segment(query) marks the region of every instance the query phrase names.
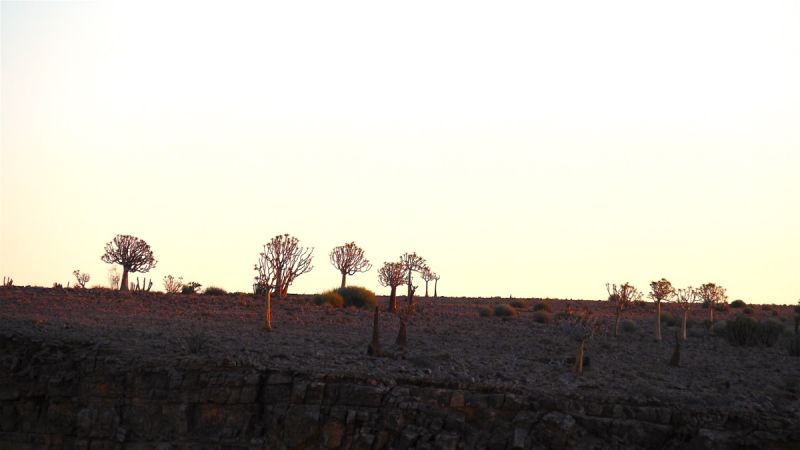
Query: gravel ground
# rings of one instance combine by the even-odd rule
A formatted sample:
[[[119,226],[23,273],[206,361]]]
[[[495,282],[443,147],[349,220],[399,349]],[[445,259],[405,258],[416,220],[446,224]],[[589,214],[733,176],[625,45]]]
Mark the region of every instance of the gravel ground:
[[[708,311],[698,308],[691,313],[690,339],[683,344],[680,368],[667,365],[673,351],[675,327],[663,327],[664,342],[654,341],[654,306],[648,303],[626,310],[622,318],[633,322],[636,329],[614,337],[608,333],[599,333],[587,344],[589,363],[583,376],[572,375],[568,359],[575,355],[575,343],[558,322],[536,323],[533,319],[532,300],[521,300],[527,304],[516,317],[480,317],[479,307],[508,303],[509,299],[419,298],[420,311],[409,324],[406,350],[394,345],[400,319],[389,313],[380,314],[381,344],[387,355],[373,358],[365,355],[372,335],[373,311],[351,308],[333,309],[312,304],[308,295],[273,301],[273,332],[262,331],[263,303],[245,294],[218,296],[119,293],[114,291],[0,287],[0,332],[49,341],[89,343],[132,363],[200,358],[235,365],[249,365],[317,374],[362,377],[384,381],[413,380],[448,384],[484,385],[516,392],[612,397],[646,401],[695,404],[757,412],[768,411],[800,418],[800,358],[790,357],[786,348],[793,317],[791,306],[753,306],[755,318],[777,320],[786,326],[786,334],[775,347],[732,347],[723,338],[711,335],[701,324]],[[554,315],[569,306],[588,306],[594,315],[612,324],[613,308],[603,301],[548,301]],[[717,314],[717,320],[727,320],[742,312],[733,309]],[[386,297],[379,300],[385,308]]]

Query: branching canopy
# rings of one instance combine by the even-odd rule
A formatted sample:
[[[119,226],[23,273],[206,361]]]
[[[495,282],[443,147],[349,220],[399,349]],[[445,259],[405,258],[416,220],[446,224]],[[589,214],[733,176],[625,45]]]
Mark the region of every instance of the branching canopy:
[[[127,235],[117,235],[112,241],[106,244],[105,249],[105,253],[101,258],[102,261],[110,264],[120,264],[127,272],[139,272],[144,273],[156,267],[157,262],[150,247],[145,241],[133,236]]]
[[[378,272],[379,278],[379,282],[382,286],[389,287],[396,287],[406,283],[405,273],[406,274],[403,263],[399,262],[385,262]]]
[[[641,300],[641,295],[635,287],[626,282],[618,287],[616,284],[606,284],[607,290],[609,294],[608,300],[613,303],[618,310],[622,310],[634,301]]]
[[[257,272],[256,281],[259,285],[272,287],[279,296],[285,296],[289,287],[297,277],[312,270],[313,248],[300,247],[298,238],[285,234],[273,237],[268,243],[263,246],[264,251],[260,255],[259,262],[254,266]]]
[[[650,282],[650,286],[651,290],[648,296],[655,301],[659,302],[669,298],[669,297],[675,293],[675,290],[669,281],[664,278],[660,279],[662,280]]]
[[[693,304],[700,302],[701,299],[699,295],[698,290],[690,286],[685,289],[676,289],[675,291],[674,300],[683,310],[687,311],[691,308]]]
[[[344,245],[335,247],[330,254],[330,260],[333,266],[337,268],[342,274],[353,275],[358,272],[365,272],[373,268],[368,259],[365,258],[363,249],[359,248],[353,241]]]
[[[410,272],[423,272],[428,269],[425,259],[419,256],[415,253],[406,253],[401,256],[400,261],[403,265],[405,271]]]
[[[697,293],[704,302],[710,306],[712,306],[719,302],[725,302],[727,299],[726,291],[724,287],[718,286],[713,283],[707,283],[702,285],[697,289]]]

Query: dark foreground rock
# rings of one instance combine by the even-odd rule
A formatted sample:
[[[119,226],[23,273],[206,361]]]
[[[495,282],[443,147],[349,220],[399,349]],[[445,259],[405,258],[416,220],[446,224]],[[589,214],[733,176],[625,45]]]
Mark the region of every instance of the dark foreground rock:
[[[429,382],[419,379],[377,379],[304,373],[192,356],[170,360],[137,360],[90,342],[66,342],[0,331],[0,449],[427,449],[633,448],[800,448],[800,429],[796,416],[784,411],[740,411],[659,400],[591,394],[591,389],[569,395],[510,391],[489,386]]]

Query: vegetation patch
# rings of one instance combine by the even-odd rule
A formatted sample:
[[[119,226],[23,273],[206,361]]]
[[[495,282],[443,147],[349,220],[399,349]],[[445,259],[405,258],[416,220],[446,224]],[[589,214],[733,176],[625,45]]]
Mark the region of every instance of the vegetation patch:
[[[204,294],[207,295],[226,295],[227,293],[225,289],[218,287],[214,286],[210,286],[205,289]]]
[[[723,335],[730,344],[734,346],[763,346],[772,347],[777,341],[784,329],[783,325],[776,321],[772,320],[768,320],[761,322],[749,317],[740,316],[726,324]]]
[[[547,323],[551,322],[551,316],[549,312],[545,311],[535,311],[533,315],[533,318],[534,322],[539,323]]]
[[[374,308],[377,303],[377,299],[375,293],[372,291],[363,287],[355,286],[347,286],[349,287],[340,288],[335,291],[337,293],[342,297],[345,306],[351,306],[361,308]]]
[[[746,304],[743,300],[739,299],[738,299],[731,302],[730,305],[731,308],[743,308],[747,305]]]
[[[339,308],[343,307],[345,302],[342,296],[336,291],[330,290],[314,296],[312,301],[317,305],[324,305]]]
[[[506,304],[502,304],[500,305],[496,305],[494,309],[494,315],[501,317],[510,317],[517,316],[518,314],[517,310],[510,305]]]
[[[534,311],[541,311],[552,312],[550,307],[548,303],[544,302],[539,302],[534,305],[533,308]]]

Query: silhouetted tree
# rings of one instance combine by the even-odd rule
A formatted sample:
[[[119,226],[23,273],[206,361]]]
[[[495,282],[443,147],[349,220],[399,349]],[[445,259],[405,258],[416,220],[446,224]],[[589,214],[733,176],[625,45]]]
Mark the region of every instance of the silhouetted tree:
[[[662,280],[650,282],[650,287],[651,291],[648,295],[656,304],[656,340],[660,342],[662,340],[661,331],[661,302],[667,299],[674,294],[674,289],[669,281],[664,278],[660,279]]]
[[[690,286],[685,289],[679,289],[675,290],[674,300],[680,307],[683,311],[682,320],[682,328],[681,335],[683,340],[687,340],[687,321],[689,312],[693,305],[699,302],[700,298],[697,289]]]
[[[378,272],[379,278],[379,282],[382,286],[391,287],[389,307],[389,311],[393,312],[397,312],[396,291],[398,286],[405,284],[405,272],[403,263],[399,262],[385,262]]]
[[[641,295],[635,287],[626,282],[618,287],[616,284],[606,284],[607,290],[609,295],[608,299],[615,307],[615,318],[614,335],[616,338],[619,334],[619,325],[622,311],[633,302],[641,300]]]
[[[128,278],[129,272],[136,272],[145,273],[156,267],[157,261],[154,257],[149,245],[143,240],[133,236],[127,235],[117,235],[112,241],[106,244],[105,249],[105,254],[101,256],[101,261],[111,264],[120,264],[123,268],[123,273],[119,289],[126,292],[129,288],[128,283]]]
[[[330,260],[333,266],[339,270],[342,276],[341,283],[341,288],[346,287],[346,275],[353,275],[358,272],[366,272],[372,268],[370,262],[365,258],[363,250],[357,246],[353,241],[334,248],[330,254]]]
[[[79,288],[85,288],[87,283],[89,282],[91,278],[89,274],[83,273],[76,269],[77,270],[73,271],[73,275],[76,277],[76,281]]]
[[[436,275],[434,272],[433,272],[428,268],[426,268],[426,269],[422,271],[421,276],[422,278],[425,282],[425,298],[429,298],[428,291],[429,282],[435,279]]]
[[[412,283],[412,272],[423,272],[428,269],[428,268],[424,259],[414,253],[406,253],[401,256],[400,261],[403,265],[404,270],[407,274],[406,282],[408,289],[408,301],[410,305],[414,303],[413,299],[414,287]]]
[[[306,248],[299,245],[299,240],[287,234],[274,236],[267,244],[264,244],[264,253],[269,265],[274,272],[275,281],[273,286],[274,290],[274,294],[280,297],[285,297],[288,292],[288,288],[294,281],[299,276],[312,270],[313,266],[311,265],[313,254],[313,248]]]
[[[439,282],[440,276],[437,274],[436,273],[433,279],[434,279],[434,298],[438,298],[438,293],[437,289],[438,285],[438,280]]]
[[[713,326],[714,320],[714,310],[716,305],[721,302],[726,302],[727,300],[726,290],[724,288],[713,283],[707,283],[700,286],[697,291],[698,295],[704,302],[707,305],[709,313],[709,324]]]

